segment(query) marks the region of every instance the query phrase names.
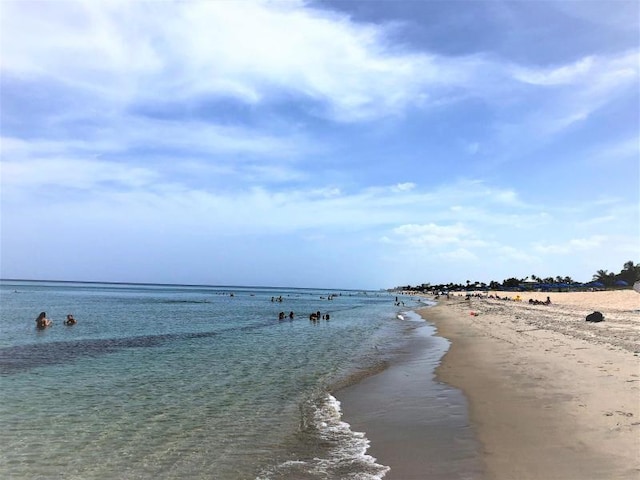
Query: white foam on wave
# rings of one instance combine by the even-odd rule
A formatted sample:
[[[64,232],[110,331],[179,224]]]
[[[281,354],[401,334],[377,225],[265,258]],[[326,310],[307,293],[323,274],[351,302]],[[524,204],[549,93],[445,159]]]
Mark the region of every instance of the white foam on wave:
[[[319,431],[320,437],[334,445],[330,450],[328,458],[316,459],[318,472],[325,475],[340,474],[345,478],[351,478],[361,480],[377,480],[383,478],[389,469],[389,467],[376,463],[376,459],[367,453],[370,443],[363,432],[356,432],[352,430],[350,424],[342,420],[342,412],[340,402],[330,394],[326,394],[326,398],[315,412],[316,424],[321,427]],[[356,469],[360,471],[350,471]]]
[[[417,313],[414,311],[405,311],[407,312],[403,312],[404,317],[403,319],[408,321],[415,322],[419,322],[424,323],[424,319]]]
[[[328,446],[321,457],[315,457],[302,460],[289,460],[279,464],[276,468],[268,472],[264,472],[255,480],[274,480],[299,478],[312,479],[339,478],[346,480],[381,480],[391,468],[387,466],[378,464],[373,456],[367,454],[370,443],[363,432],[356,432],[352,430],[350,424],[342,420],[341,402],[327,392],[324,397],[314,404],[312,408],[310,426],[323,445]]]

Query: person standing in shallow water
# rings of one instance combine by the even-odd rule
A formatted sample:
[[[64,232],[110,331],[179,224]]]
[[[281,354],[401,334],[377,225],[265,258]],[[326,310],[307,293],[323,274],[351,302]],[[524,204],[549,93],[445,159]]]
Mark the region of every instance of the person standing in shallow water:
[[[35,320],[36,324],[36,328],[41,329],[43,329],[52,325],[52,321],[46,317],[46,312],[42,311],[39,315]]]

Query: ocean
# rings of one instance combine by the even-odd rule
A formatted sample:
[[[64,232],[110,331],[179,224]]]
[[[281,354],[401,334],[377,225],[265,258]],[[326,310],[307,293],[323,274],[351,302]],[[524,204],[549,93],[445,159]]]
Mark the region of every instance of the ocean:
[[[191,286],[19,281],[2,280],[0,290],[0,475],[12,479],[179,479],[254,480],[381,479],[389,469],[367,454],[369,443],[365,432],[354,431],[343,418],[336,391],[384,368],[408,340],[416,327],[401,316],[424,303],[403,295],[397,304],[395,295],[383,292],[286,288]],[[37,331],[34,320],[44,310],[54,326]],[[62,324],[67,314],[73,314],[79,323],[70,327]],[[310,321],[310,313],[320,311],[319,321]]]

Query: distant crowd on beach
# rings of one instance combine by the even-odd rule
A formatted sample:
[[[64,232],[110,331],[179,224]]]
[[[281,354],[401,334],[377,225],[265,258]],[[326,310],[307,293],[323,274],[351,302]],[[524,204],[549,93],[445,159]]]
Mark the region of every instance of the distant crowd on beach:
[[[509,301],[522,302],[523,298],[519,294],[512,297],[508,296],[490,295],[479,293],[465,293],[465,300],[471,300],[471,298],[488,299],[494,300]],[[538,305],[550,305],[551,301],[550,296],[547,296],[546,300],[544,301],[533,299],[529,299],[528,302],[529,304]],[[446,298],[450,300],[451,295],[448,293],[446,293]],[[433,297],[437,300],[440,296],[440,294],[437,294]],[[457,295],[458,297],[461,295]]]
[[[35,320],[36,324],[36,328],[42,330],[53,325],[53,321],[48,318],[46,312],[42,311]],[[69,326],[76,325],[77,321],[72,314],[68,314],[64,322],[63,321],[64,325]]]
[[[505,296],[506,297],[501,297],[497,295],[491,295],[480,298],[485,298],[499,300],[503,300],[520,302],[524,301],[520,295],[516,295],[515,297],[511,297]],[[551,305],[551,300],[548,295],[545,301],[530,299],[528,301],[529,304],[542,305]]]

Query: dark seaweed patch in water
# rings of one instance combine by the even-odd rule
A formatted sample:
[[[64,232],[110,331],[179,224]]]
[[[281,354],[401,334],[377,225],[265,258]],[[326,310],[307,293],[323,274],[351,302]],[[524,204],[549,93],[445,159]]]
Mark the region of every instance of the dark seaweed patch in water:
[[[0,350],[0,375],[9,375],[48,365],[69,363],[78,358],[85,357],[91,358],[116,352],[123,349],[134,348],[146,348],[157,347],[176,340],[206,338],[222,334],[231,331],[247,331],[267,327],[275,324],[271,322],[267,324],[262,323],[227,329],[215,332],[207,332],[151,335],[123,338],[81,340],[75,341],[53,342],[42,344],[32,344],[2,348]]]
[[[130,338],[72,341],[64,342],[55,342],[44,344],[35,344],[11,347],[0,349],[0,374],[7,375],[46,365],[68,363],[80,357],[94,357],[111,353],[122,349],[133,348],[155,347],[165,343],[177,335],[152,335]]]
[[[156,303],[175,304],[193,304],[212,303],[208,300],[163,300],[159,302]]]

